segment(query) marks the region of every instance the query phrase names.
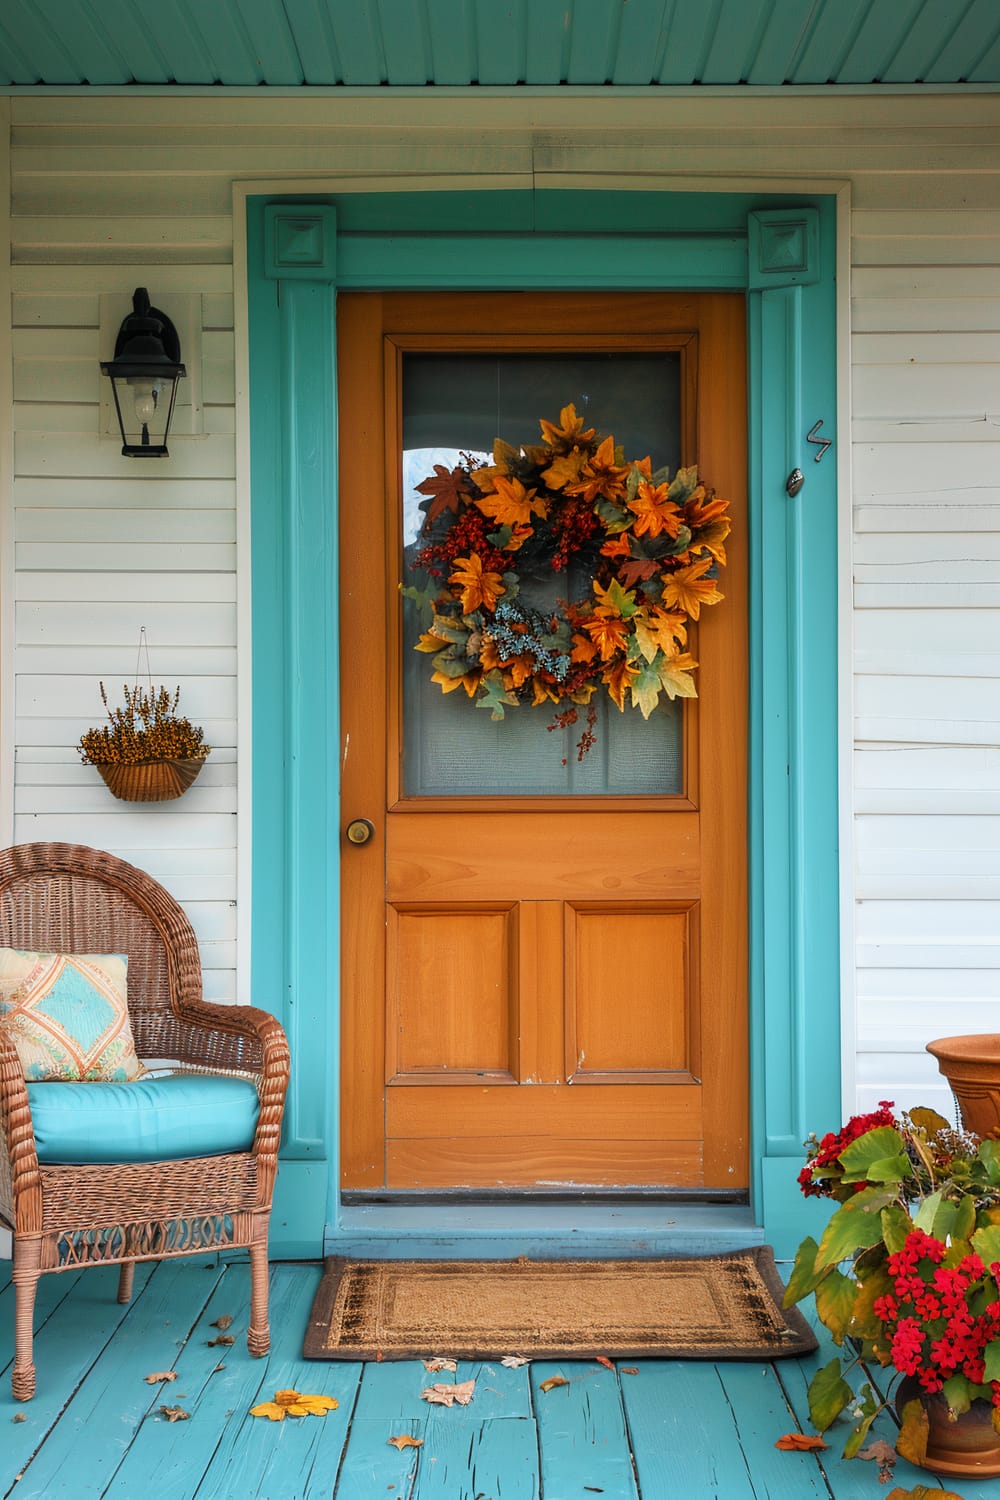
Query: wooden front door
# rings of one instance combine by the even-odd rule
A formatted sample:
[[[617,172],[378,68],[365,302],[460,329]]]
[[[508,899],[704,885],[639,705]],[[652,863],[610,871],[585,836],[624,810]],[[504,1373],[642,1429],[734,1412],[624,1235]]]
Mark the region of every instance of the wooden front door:
[[[342,643],[343,974],[342,1185],[354,1190],[631,1186],[743,1190],[748,1182],[746,871],[746,595],[745,304],[736,294],[558,293],[348,294],[338,300]],[[429,657],[414,653],[400,593],[414,555],[415,482],[462,451],[489,449],[496,435],[516,446],[539,441],[538,418],[554,419],[571,400],[636,459],[653,452],[654,466],[698,463],[703,477],[732,502],[723,602],[704,612],[691,640],[699,695],[649,718],[604,704],[594,749],[578,760],[578,728],[550,730],[552,706],[522,706],[496,724],[461,692],[443,694],[431,683]],[[371,838],[354,845],[345,830],[357,818],[371,822]]]

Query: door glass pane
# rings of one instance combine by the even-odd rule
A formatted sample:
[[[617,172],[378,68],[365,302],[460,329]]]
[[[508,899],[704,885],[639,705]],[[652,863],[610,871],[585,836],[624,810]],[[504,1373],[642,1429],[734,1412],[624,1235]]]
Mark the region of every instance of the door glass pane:
[[[680,355],[669,351],[632,354],[406,354],[403,363],[403,583],[431,589],[435,581],[414,566],[424,514],[416,487],[440,465],[450,472],[468,453],[490,462],[496,436],[517,447],[540,441],[539,418],[557,422],[560,409],[572,402],[585,422],[623,447],[626,462],[650,455],[654,471],[665,464],[674,470],[680,463]],[[432,658],[413,649],[423,629],[416,604],[404,599],[403,682],[403,795],[676,795],[682,791],[682,712],[679,700],[657,709],[646,722],[635,708],[620,713],[603,688],[592,700],[597,712],[593,746],[584,754],[579,751],[585,711],[574,726],[556,727],[555,716],[564,705],[519,705],[498,721],[472,703],[461,688],[446,694],[431,680]],[[522,598],[543,611],[560,597],[585,598],[591,593],[591,579],[568,572],[532,581],[522,579]]]

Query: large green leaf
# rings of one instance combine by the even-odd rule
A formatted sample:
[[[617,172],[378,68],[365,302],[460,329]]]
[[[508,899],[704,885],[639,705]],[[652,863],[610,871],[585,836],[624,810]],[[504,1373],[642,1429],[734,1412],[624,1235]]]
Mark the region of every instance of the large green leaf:
[[[808,1401],[811,1420],[819,1431],[825,1431],[853,1398],[852,1389],[843,1378],[840,1358],[836,1358],[816,1373],[808,1389]]]
[[[942,1394],[956,1417],[968,1411],[971,1405],[968,1379],[963,1375],[955,1375],[944,1383],[942,1390]]]
[[[943,1190],[939,1189],[924,1199],[914,1217],[914,1225],[928,1234],[932,1233],[936,1216],[943,1198]]]
[[[866,1211],[865,1205],[859,1203],[865,1194],[858,1194],[856,1198],[841,1207],[829,1220],[819,1244],[815,1264],[817,1270],[825,1266],[838,1264],[858,1248],[871,1246],[880,1241],[882,1232],[880,1215],[873,1211]]]
[[[976,1207],[974,1195],[966,1193],[958,1201],[951,1232],[954,1239],[965,1240],[971,1240],[976,1224]]]
[[[911,1123],[917,1128],[922,1130],[930,1137],[938,1134],[941,1130],[950,1129],[949,1122],[934,1110],[926,1107],[917,1107],[907,1112]]]
[[[879,1159],[868,1168],[867,1179],[872,1182],[897,1183],[910,1175],[912,1168],[908,1157],[904,1153],[899,1155]]]
[[[787,1284],[782,1304],[786,1308],[793,1306],[815,1290],[821,1281],[831,1273],[831,1268],[827,1267],[817,1271],[815,1265],[818,1246],[813,1237],[809,1236],[801,1242],[796,1253],[792,1271]]]
[[[988,1268],[1000,1260],[1000,1225],[991,1225],[977,1230],[972,1237],[972,1244],[974,1249],[980,1256],[984,1264]]]
[[[869,1170],[875,1163],[904,1154],[904,1141],[899,1132],[890,1126],[881,1126],[867,1132],[848,1145],[840,1154],[840,1160],[844,1170],[844,1181],[849,1182],[866,1180],[869,1175]]]
[[[988,1182],[994,1185],[1000,1184],[1000,1141],[988,1138],[980,1143],[978,1154],[985,1168]]]
[[[985,1374],[983,1378],[987,1381],[1000,1380],[1000,1342],[994,1340],[985,1346],[984,1353]]]
[[[881,1210],[882,1237],[890,1254],[899,1253],[904,1248],[906,1237],[914,1228],[913,1222],[906,1210],[897,1204],[890,1204]]]
[[[817,1287],[815,1294],[816,1308],[821,1321],[831,1332],[837,1345],[841,1345],[851,1329],[858,1289],[856,1281],[837,1270],[832,1271]]]

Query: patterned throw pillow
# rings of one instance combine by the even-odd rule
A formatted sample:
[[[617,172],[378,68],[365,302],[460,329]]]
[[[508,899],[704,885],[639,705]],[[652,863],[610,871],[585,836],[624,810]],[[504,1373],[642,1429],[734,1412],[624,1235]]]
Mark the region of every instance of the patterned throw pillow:
[[[130,1081],[144,1072],[135,1050],[126,1004],[127,955],[67,955],[0,948],[0,1024],[12,1037],[28,1081]]]

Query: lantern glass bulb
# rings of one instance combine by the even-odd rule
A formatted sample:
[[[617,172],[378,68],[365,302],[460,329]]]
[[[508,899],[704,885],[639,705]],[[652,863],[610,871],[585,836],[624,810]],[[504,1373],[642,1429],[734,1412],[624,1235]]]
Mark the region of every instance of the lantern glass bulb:
[[[128,377],[128,384],[131,390],[135,415],[138,422],[145,426],[149,424],[155,415],[160,391],[158,383],[148,376]]]

